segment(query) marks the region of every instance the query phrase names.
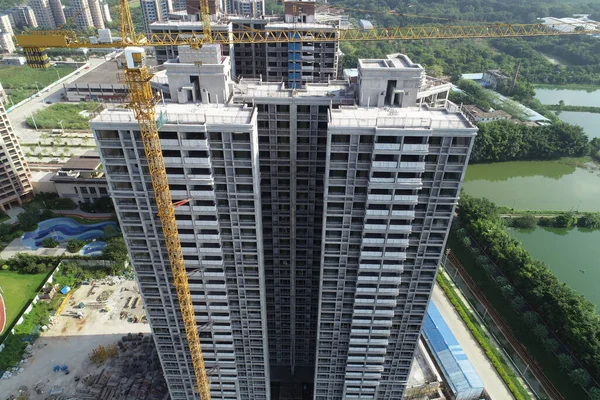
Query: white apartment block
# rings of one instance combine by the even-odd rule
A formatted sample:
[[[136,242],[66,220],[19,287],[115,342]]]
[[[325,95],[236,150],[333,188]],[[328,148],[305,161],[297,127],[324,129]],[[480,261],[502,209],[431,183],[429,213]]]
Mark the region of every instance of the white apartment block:
[[[30,180],[31,176],[25,157],[21,149],[16,135],[13,129],[5,109],[6,97],[1,85],[0,86],[0,210],[4,211],[22,205],[23,200],[31,196],[32,188]]]
[[[100,3],[101,11],[103,20],[107,23],[113,22],[112,21],[112,19],[110,11],[109,5],[105,3]]]
[[[16,47],[13,38],[14,35],[10,33],[0,32],[0,50],[5,53],[14,53],[16,49]]]
[[[12,19],[10,14],[2,14],[4,15],[0,15],[0,31],[6,33],[13,35],[14,35],[13,24],[14,24],[13,19]]]
[[[87,1],[91,16],[93,25],[97,29],[105,29],[103,14],[100,2],[99,0],[87,0]]]
[[[406,383],[477,128],[446,98],[450,86],[428,78],[420,65],[398,53],[381,60],[360,60],[358,85],[342,81],[306,84],[303,88],[287,89],[284,84],[251,80],[231,81],[228,74],[229,57],[220,55],[220,47],[207,45],[197,51],[181,46],[178,58],[165,64],[172,102],[158,107],[161,145],[173,201],[191,199],[175,212],[213,400],[290,400],[401,399]],[[108,184],[132,259],[172,400],[194,399],[194,376],[170,270],[139,130],[131,110],[104,110],[91,124],[100,150]]]

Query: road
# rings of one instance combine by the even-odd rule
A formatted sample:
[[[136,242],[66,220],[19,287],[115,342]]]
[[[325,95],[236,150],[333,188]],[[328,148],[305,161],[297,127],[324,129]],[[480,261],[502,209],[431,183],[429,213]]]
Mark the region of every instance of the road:
[[[435,285],[432,298],[447,324],[463,349],[468,358],[475,368],[491,398],[495,400],[514,399],[514,398],[503,382],[479,345],[470,333],[461,318],[438,285]]]
[[[79,75],[75,75],[55,86],[49,89],[49,91],[41,93],[40,97],[36,97],[23,105],[11,111],[8,115],[14,129],[20,140],[27,138],[32,139],[27,141],[35,141],[39,135],[37,131],[28,127],[24,121],[33,113],[48,106],[45,102],[50,101],[53,103],[62,101],[61,95],[63,91],[63,84],[71,83],[85,74],[88,73],[100,65],[107,61],[103,58],[89,58],[90,68],[82,70]]]

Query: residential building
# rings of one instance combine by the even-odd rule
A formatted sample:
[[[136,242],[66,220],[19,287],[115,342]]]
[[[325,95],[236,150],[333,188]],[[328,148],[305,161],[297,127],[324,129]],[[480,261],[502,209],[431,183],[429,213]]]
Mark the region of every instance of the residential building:
[[[483,85],[495,90],[500,86],[506,84],[511,78],[499,70],[489,70],[484,72],[482,76]]]
[[[173,0],[172,3],[173,7],[172,12],[176,12],[185,11],[186,9],[186,1],[184,0]]]
[[[16,49],[15,44],[13,38],[14,35],[10,33],[0,32],[0,50],[5,53],[11,53],[15,52]]]
[[[370,21],[361,19],[360,21],[359,19],[359,25],[361,29],[373,29],[374,27],[373,25]]]
[[[87,0],[90,13],[92,19],[93,25],[96,29],[105,29],[103,14],[100,2],[99,0]]]
[[[337,79],[341,63],[339,45],[338,41],[324,42],[315,42],[308,40],[304,42],[293,43],[236,44],[224,47],[224,54],[232,57],[232,75],[237,78],[259,78],[269,82],[285,82],[289,88],[300,88],[309,83],[324,83]],[[316,31],[328,31],[335,33],[339,28],[334,24],[319,24],[315,22],[315,3],[310,1],[286,1],[286,15],[282,17],[254,17],[213,15],[215,21],[212,25],[213,31],[278,30],[293,30],[301,32],[304,36],[309,37]],[[149,25],[152,33],[173,33],[202,32],[202,23],[198,21],[168,21]],[[159,65],[177,57],[177,47],[162,46],[154,49]]]
[[[21,149],[16,135],[13,129],[5,109],[6,97],[5,92],[0,84],[0,210],[5,210],[20,206],[24,200],[31,196],[32,192],[32,187],[30,182],[31,176],[25,157]]]
[[[169,12],[171,12],[172,8],[171,0],[140,0],[141,8],[143,17],[144,25],[146,32],[150,32],[150,24],[157,22],[167,21]]]
[[[402,398],[477,128],[447,98],[450,85],[437,84],[425,75],[424,68],[399,53],[380,60],[361,60],[357,85],[342,81],[307,83],[301,88],[287,88],[285,84],[253,79],[229,80],[227,71],[231,58],[222,55],[220,46],[206,45],[199,49],[177,48],[179,56],[165,64],[172,102],[158,107],[162,151],[173,201],[189,200],[174,210],[213,399],[285,400],[303,398],[322,400]],[[100,150],[109,187],[134,266],[172,400],[195,399],[195,380],[170,269],[138,126],[130,109],[105,110],[90,122]]]
[[[90,8],[88,0],[72,0],[71,3],[70,9],[68,13],[71,18],[75,18],[75,22],[78,29],[85,29],[89,28],[94,27],[94,22]]]
[[[39,27],[43,28],[54,29],[56,28],[56,26],[50,5],[48,0],[29,0],[29,5],[32,9]]]
[[[3,14],[1,15],[0,16],[0,31],[6,33],[10,33],[8,34],[14,35],[14,31],[13,28],[14,22],[10,14]]]
[[[100,198],[108,196],[108,184],[103,172],[100,158],[98,153],[94,151],[89,151],[83,155],[73,157],[62,166],[50,180],[54,184],[56,193],[62,198],[70,198],[76,203],[91,203]]]
[[[54,20],[55,25],[58,27],[65,25],[67,21],[66,20],[65,16],[61,2],[61,0],[48,0],[50,9]]]
[[[233,14],[246,17],[259,17],[264,15],[264,1],[260,0],[232,0],[232,9],[227,10],[229,14]]]
[[[112,19],[109,6],[107,3],[102,2],[101,4],[100,2],[101,11],[103,20],[107,23],[113,22],[112,21]]]
[[[25,27],[35,28],[39,26],[34,12],[32,8],[28,6],[17,6],[19,7],[14,7],[6,11],[8,13],[12,16],[14,22],[14,26],[21,29]]]

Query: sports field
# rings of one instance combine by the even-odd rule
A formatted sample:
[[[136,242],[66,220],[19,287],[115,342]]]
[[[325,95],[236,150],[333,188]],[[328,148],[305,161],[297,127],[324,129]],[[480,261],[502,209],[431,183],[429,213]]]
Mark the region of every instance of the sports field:
[[[38,274],[19,274],[13,271],[0,271],[0,287],[3,291],[0,291],[3,295],[4,304],[6,311],[6,319],[4,328],[0,327],[0,342],[1,342],[9,327],[17,317],[28,302],[35,297],[38,288],[45,279],[48,274],[47,272]]]

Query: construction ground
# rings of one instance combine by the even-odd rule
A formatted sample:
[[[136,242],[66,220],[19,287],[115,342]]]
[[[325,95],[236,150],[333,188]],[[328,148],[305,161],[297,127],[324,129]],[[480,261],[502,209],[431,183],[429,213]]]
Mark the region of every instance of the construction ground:
[[[146,319],[136,282],[120,278],[109,278],[78,287],[49,327],[33,345],[28,346],[27,357],[18,368],[12,371],[7,379],[0,379],[0,399],[18,398],[35,400],[52,399],[112,400],[120,399],[137,400],[166,398],[167,390]]]

